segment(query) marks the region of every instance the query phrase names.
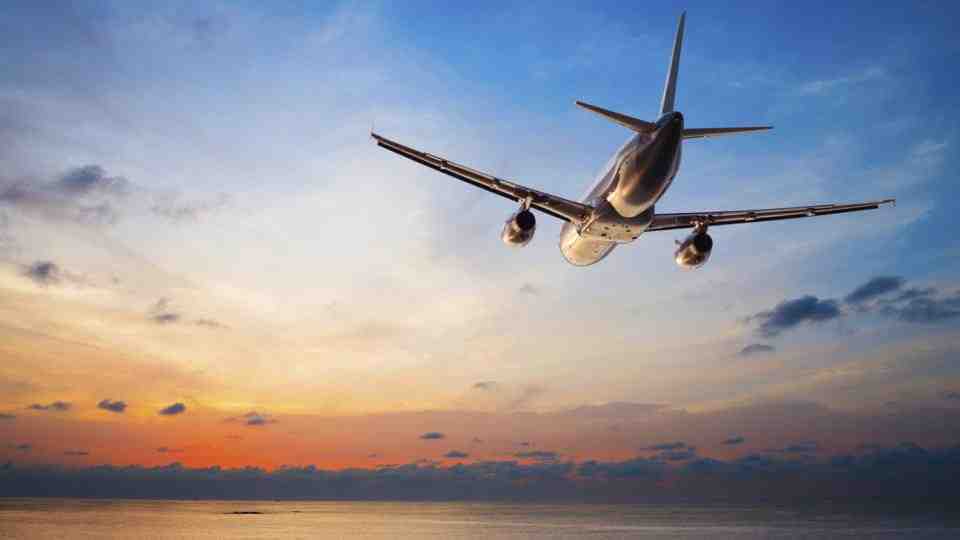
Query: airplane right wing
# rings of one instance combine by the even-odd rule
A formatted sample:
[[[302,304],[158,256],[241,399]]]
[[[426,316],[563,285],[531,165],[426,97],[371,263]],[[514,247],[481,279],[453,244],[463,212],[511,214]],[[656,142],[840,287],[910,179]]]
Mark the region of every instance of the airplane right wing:
[[[729,211],[715,211],[684,213],[671,213],[655,214],[651,225],[647,228],[647,232],[691,228],[701,223],[710,226],[725,225],[791,219],[820,216],[876,209],[882,205],[895,203],[895,198],[882,200],[849,204],[832,204],[764,209]]]

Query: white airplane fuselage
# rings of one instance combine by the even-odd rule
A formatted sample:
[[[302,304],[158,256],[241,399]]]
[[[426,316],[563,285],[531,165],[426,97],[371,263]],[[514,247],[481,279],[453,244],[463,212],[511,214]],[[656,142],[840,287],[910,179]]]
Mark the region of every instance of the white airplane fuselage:
[[[589,220],[581,226],[567,222],[562,226],[559,245],[561,252],[568,262],[577,266],[587,266],[602,260],[619,244],[632,242],[646,230],[653,218],[656,203],[668,189],[679,169],[684,125],[682,113],[668,111],[656,122],[657,130],[647,133],[637,133],[614,155],[581,201],[596,208]]]

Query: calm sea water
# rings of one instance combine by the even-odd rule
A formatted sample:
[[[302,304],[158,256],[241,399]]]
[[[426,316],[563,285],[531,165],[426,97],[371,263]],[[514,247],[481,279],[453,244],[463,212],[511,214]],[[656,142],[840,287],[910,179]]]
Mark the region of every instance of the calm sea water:
[[[0,499],[0,538],[61,539],[110,538],[164,539],[249,538],[356,538],[372,539],[471,538],[515,539],[548,538],[669,538],[676,539],[699,538],[960,538],[960,530],[934,518],[909,517],[889,518],[830,512],[792,511],[767,508],[615,505],[546,505],[495,503],[294,502],[81,500],[71,499]],[[257,514],[236,514],[232,512],[261,512]]]

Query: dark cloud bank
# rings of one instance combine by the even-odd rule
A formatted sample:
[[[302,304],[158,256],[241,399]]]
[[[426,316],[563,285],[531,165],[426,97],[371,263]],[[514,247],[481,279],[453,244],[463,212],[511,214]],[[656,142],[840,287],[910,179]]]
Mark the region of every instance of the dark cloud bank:
[[[177,463],[156,468],[100,466],[85,468],[67,468],[59,466],[0,466],[0,496],[113,497],[138,498],[394,500],[479,500],[686,503],[806,504],[895,505],[899,508],[957,510],[956,481],[960,476],[960,447],[931,450],[907,443],[891,448],[872,449],[862,454],[812,460],[757,454],[729,461],[698,459],[679,465],[668,465],[664,460],[641,458],[617,462],[536,462],[524,464],[513,461],[483,462],[448,466],[410,464],[370,469],[324,470],[313,467],[284,467],[271,472],[260,469],[186,468]]]
[[[840,318],[853,313],[871,313],[908,323],[927,324],[960,318],[960,292],[943,290],[935,287],[924,288],[908,287],[905,279],[898,276],[877,276],[858,287],[842,299],[822,299],[812,295],[782,301],[773,308],[748,317],[746,321],[757,323],[756,331],[761,337],[771,338],[800,326],[815,324]],[[751,345],[740,351],[742,356],[762,352],[773,352],[761,348],[767,345]]]

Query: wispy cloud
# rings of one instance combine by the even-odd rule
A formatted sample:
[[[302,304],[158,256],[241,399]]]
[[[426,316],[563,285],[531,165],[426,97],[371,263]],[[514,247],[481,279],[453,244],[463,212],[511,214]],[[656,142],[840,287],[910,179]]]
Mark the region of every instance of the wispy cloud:
[[[240,416],[227,418],[226,421],[231,422],[241,421],[245,425],[251,427],[260,427],[279,422],[275,417],[269,414],[256,411],[250,411]]]
[[[742,357],[754,356],[772,353],[776,351],[776,348],[767,344],[756,344],[750,344],[742,348],[738,354]]]
[[[880,276],[871,279],[847,295],[844,300],[848,303],[858,304],[898,290],[904,285],[905,281],[902,277],[896,276]]]
[[[829,79],[816,80],[801,84],[797,89],[797,93],[801,95],[812,96],[820,96],[827,95],[842,88],[853,86],[882,79],[888,76],[886,68],[874,66],[863,70],[855,74]]]
[[[72,404],[68,402],[58,400],[47,404],[34,403],[29,406],[28,409],[42,411],[50,411],[61,412],[71,410]]]

